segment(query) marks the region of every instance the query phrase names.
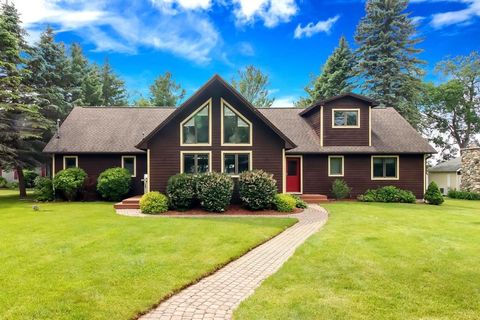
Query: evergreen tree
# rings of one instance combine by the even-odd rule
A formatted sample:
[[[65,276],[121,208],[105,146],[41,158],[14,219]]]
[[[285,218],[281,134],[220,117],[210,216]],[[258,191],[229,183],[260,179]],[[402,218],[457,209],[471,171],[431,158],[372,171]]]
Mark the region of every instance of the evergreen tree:
[[[408,5],[408,0],[368,0],[366,4],[366,14],[357,27],[355,38],[359,46],[357,53],[357,60],[358,74],[363,80],[362,89],[383,105],[396,108],[410,123],[417,126],[419,118],[419,113],[416,107],[420,84],[419,78],[423,75],[423,71],[419,66],[424,63],[415,56],[422,51],[414,46],[423,40],[415,37],[416,32],[414,24],[405,11]]]
[[[101,71],[102,93],[102,104],[105,106],[117,106],[126,105],[127,103],[126,91],[124,81],[117,77],[112,68],[110,64],[108,59],[106,59]]]
[[[254,106],[258,108],[266,108],[271,107],[274,101],[274,98],[270,98],[269,95],[268,84],[269,86],[269,79],[268,75],[264,74],[261,70],[252,65],[250,65],[243,69],[238,71],[238,80],[232,79],[232,86],[240,92],[246,100],[247,100]]]
[[[178,84],[173,80],[170,72],[166,72],[164,75],[160,75],[154,82],[150,87],[150,91],[151,97],[150,99],[151,105],[158,106],[176,106],[179,101],[183,99],[186,93],[185,89],[182,88],[180,84]]]
[[[22,66],[25,62],[22,56],[22,51],[27,49],[24,37],[25,33],[21,26],[19,17],[16,7],[5,2],[0,9],[0,166],[16,170],[18,174],[20,197],[26,197],[26,193],[23,169],[32,167],[40,164],[41,158],[40,148],[43,146],[41,138],[47,122],[42,116],[34,102],[34,92],[24,81],[27,72]]]
[[[99,68],[96,64],[94,64],[90,66],[89,65],[87,73],[82,85],[83,105],[94,106],[98,106],[103,104],[102,96],[102,81]]]
[[[88,75],[88,62],[83,54],[81,46],[77,43],[73,43],[71,47],[70,58],[70,67],[67,80],[69,85],[70,100],[73,105],[83,105],[85,98],[83,88],[84,83]]]
[[[325,99],[342,93],[351,91],[353,88],[351,81],[354,75],[353,69],[354,63],[354,59],[353,54],[345,38],[342,36],[337,47],[329,57],[324,66],[320,75],[315,79],[311,85],[305,88],[308,95],[306,98],[301,98],[296,104],[297,107],[306,107],[318,100]]]

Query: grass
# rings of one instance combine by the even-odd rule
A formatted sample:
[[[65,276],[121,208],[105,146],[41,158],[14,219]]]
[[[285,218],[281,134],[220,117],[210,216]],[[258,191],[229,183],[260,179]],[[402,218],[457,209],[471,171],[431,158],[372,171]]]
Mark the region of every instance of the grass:
[[[236,310],[234,319],[480,319],[480,202],[456,200],[448,200],[441,206],[431,206],[420,204],[386,204],[345,202],[324,205],[330,213],[330,218],[324,229],[312,236],[277,273],[265,281],[259,289]]]
[[[169,219],[136,218],[119,216],[114,213],[111,203],[62,203],[40,204],[40,212],[33,211],[31,202],[17,200],[16,192],[0,190],[0,319],[128,319],[149,308],[174,291],[192,282],[280,232],[293,223],[296,219],[243,218]]]

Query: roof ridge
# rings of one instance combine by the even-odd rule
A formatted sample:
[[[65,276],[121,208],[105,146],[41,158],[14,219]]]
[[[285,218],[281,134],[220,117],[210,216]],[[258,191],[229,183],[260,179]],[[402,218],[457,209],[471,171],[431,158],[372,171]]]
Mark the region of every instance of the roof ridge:
[[[137,106],[134,105],[130,106],[74,106],[74,108],[94,109],[177,109],[177,107],[165,106]]]

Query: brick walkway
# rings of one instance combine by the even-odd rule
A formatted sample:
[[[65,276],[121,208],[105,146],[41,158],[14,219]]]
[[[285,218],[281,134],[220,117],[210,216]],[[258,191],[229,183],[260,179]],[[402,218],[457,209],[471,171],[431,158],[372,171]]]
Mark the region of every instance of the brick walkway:
[[[163,302],[155,309],[140,318],[145,320],[174,319],[231,319],[233,310],[245,299],[252,294],[257,287],[268,277],[277,271],[283,264],[308,237],[320,229],[329,217],[324,209],[316,205],[311,205],[303,213],[292,215],[300,221],[272,239],[263,244],[209,276],[182,291]]]

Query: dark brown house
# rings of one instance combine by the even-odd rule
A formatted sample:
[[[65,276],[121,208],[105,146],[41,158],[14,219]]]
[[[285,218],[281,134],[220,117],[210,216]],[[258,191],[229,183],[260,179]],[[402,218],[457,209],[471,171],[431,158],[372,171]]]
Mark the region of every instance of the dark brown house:
[[[368,189],[388,185],[394,185],[412,191],[418,198],[422,198],[425,188],[425,158],[436,151],[392,108],[379,108],[376,102],[366,97],[351,93],[316,102],[307,109],[283,108],[256,109],[219,76],[215,76],[178,108],[102,107],[75,107],[61,126],[57,135],[49,142],[43,151],[52,155],[53,174],[68,167],[82,167],[92,181],[107,168],[120,166],[131,170],[134,183],[134,194],[140,194],[148,190],[158,190],[164,193],[168,177],[180,172],[197,173],[211,171],[225,172],[233,176],[250,169],[262,169],[274,174],[280,192],[329,195],[333,180],[340,178],[345,180],[352,189],[352,198]]]

